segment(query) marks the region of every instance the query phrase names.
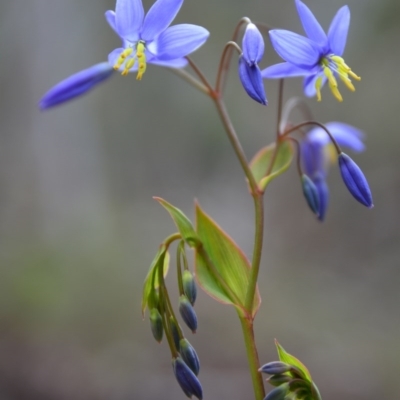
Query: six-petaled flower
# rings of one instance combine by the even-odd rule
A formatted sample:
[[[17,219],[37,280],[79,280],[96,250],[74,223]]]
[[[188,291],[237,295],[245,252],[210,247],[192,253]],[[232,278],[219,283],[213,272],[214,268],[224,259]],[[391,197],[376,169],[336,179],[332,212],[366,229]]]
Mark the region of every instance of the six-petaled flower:
[[[351,92],[355,90],[350,77],[360,81],[360,79],[345,62],[342,56],[345,48],[350,21],[350,11],[347,5],[338,10],[331,23],[331,24],[327,35],[309,8],[299,0],[295,0],[299,16],[303,27],[308,37],[302,36],[287,30],[270,30],[270,36],[272,45],[277,53],[285,62],[268,67],[262,71],[262,77],[267,78],[279,78],[304,76],[304,92],[309,98],[316,95],[319,102],[321,99],[321,89],[327,80],[332,93],[338,101],[342,101],[342,97],[338,89],[337,78],[341,80]]]

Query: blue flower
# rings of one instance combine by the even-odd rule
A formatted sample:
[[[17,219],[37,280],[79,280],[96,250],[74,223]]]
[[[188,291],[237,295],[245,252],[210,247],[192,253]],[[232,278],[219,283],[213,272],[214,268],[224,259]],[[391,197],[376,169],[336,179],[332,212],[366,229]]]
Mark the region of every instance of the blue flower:
[[[174,68],[184,67],[187,63],[186,56],[201,46],[208,38],[209,32],[202,27],[188,24],[182,24],[169,27],[182,5],[183,0],[157,0],[144,17],[142,0],[117,0],[115,12],[110,10],[105,13],[107,21],[122,40],[122,48],[117,48],[108,55],[108,62],[99,63],[89,68],[72,75],[56,85],[46,93],[39,103],[40,109],[46,109],[72,99],[87,92],[101,82],[111,76],[113,70],[120,70],[124,76],[130,72],[137,71],[137,79],[141,79],[148,63]]]
[[[157,0],[145,16],[141,0],[117,0],[115,12],[110,10],[105,13],[106,18],[111,27],[122,38],[122,48],[114,49],[108,56],[108,62],[124,75],[137,70],[137,79],[141,79],[148,63],[175,68],[184,67],[187,63],[185,57],[201,46],[208,38],[209,32],[202,27],[188,24],[182,24],[169,27],[183,4],[183,0]]]
[[[46,93],[40,101],[39,106],[42,110],[50,108],[66,101],[70,100],[87,92],[97,85],[111,76],[113,69],[108,62],[104,62],[95,65],[89,68],[79,72],[67,78],[56,85]]]
[[[270,37],[274,49],[285,62],[268,67],[262,71],[262,77],[267,78],[279,78],[304,76],[304,93],[311,98],[316,95],[319,102],[321,98],[321,88],[327,81],[334,96],[337,100],[342,101],[342,97],[338,89],[337,78],[341,80],[351,92],[355,90],[350,77],[360,81],[361,78],[355,74],[345,62],[342,56],[345,48],[350,21],[350,11],[347,5],[338,10],[331,23],[328,34],[326,34],[309,8],[299,0],[295,0],[298,13],[303,27],[308,37],[301,36],[295,33],[285,30],[270,30]]]
[[[267,105],[267,101],[260,69],[259,69],[258,64],[262,59],[264,52],[264,42],[261,34],[257,28],[253,23],[249,23],[246,28],[242,43],[243,52],[239,59],[239,77],[245,90],[250,97],[256,101],[264,105]]]
[[[321,127],[315,127],[308,132],[301,144],[301,155],[303,167],[305,172],[312,180],[317,190],[319,199],[318,208],[318,217],[322,222],[325,217],[329,200],[329,190],[326,181],[328,166],[337,161],[337,154],[327,133]],[[363,141],[364,133],[358,129],[350,125],[339,122],[330,122],[325,125],[334,138],[341,147],[347,148],[355,152],[362,152],[365,148]]]

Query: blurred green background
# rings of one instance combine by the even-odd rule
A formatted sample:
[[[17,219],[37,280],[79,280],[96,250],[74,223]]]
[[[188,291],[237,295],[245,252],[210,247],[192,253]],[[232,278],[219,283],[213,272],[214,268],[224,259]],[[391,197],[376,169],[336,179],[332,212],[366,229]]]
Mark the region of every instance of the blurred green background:
[[[141,286],[159,243],[176,229],[167,214],[151,197],[156,195],[167,199],[192,217],[195,197],[251,257],[253,232],[253,207],[240,169],[211,102],[166,69],[150,66],[142,81],[117,76],[82,99],[43,113],[36,106],[43,93],[63,78],[102,60],[120,43],[102,15],[115,6],[114,0],[0,0],[0,381],[0,399],[82,400],[169,399],[185,398],[173,376],[166,342],[159,346],[151,336],[147,318],[143,322],[140,313]],[[260,281],[263,303],[255,324],[261,363],[277,359],[273,339],[277,337],[284,347],[307,364],[324,398],[376,400],[400,398],[399,379],[400,228],[399,83],[400,6],[398,0],[348,0],[353,18],[344,59],[363,78],[354,94],[342,89],[345,101],[339,105],[325,87],[321,104],[312,99],[308,103],[320,121],[345,121],[366,131],[368,152],[354,158],[368,176],[376,206],[371,212],[354,201],[342,183],[336,167],[330,173],[331,204],[325,224],[319,224],[307,209],[294,168],[270,186],[266,198],[266,234]],[[201,293],[196,306],[199,320],[198,334],[188,336],[203,362],[200,376],[206,399],[250,399],[253,395],[238,321],[232,308],[220,305]],[[213,81],[221,50],[242,16],[302,33],[293,0],[186,0],[175,22],[199,23],[211,32],[210,40],[193,57]],[[251,101],[240,86],[234,66],[227,87],[227,103],[248,158],[274,138],[277,81],[265,82],[270,105],[266,109]],[[306,1],[325,28],[344,1]],[[285,98],[301,94],[301,79],[292,79],[286,83]],[[268,44],[263,67],[279,61]],[[168,281],[177,303],[176,287],[171,277]],[[145,0],[146,10],[153,3]]]

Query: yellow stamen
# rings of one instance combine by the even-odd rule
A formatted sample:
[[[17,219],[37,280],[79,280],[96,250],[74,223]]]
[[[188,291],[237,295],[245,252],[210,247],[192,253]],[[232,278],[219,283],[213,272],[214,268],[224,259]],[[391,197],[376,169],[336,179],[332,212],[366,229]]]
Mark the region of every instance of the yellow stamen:
[[[328,79],[329,82],[331,86],[337,87],[337,83],[336,79],[333,74],[333,73],[330,68],[326,67],[324,69],[324,73]]]
[[[332,85],[329,81],[329,86],[335,98],[340,102],[344,101],[337,87],[337,85]]]
[[[357,75],[351,70],[349,71],[348,72],[348,73],[350,76],[358,81],[362,80],[360,79],[362,78]]]
[[[124,69],[121,74],[124,76],[128,75],[130,69],[134,66],[135,62],[135,59],[133,58],[131,58],[125,62],[125,66]]]
[[[317,78],[315,85],[317,96],[317,101],[320,102],[322,98],[321,95],[322,78],[323,77],[318,77],[320,78]]]
[[[143,42],[139,41],[138,45],[137,46],[137,51],[136,56],[138,60],[138,71],[136,79],[141,80],[144,73],[145,73],[146,69],[146,58],[144,50],[145,50],[145,46]]]
[[[346,75],[340,74],[339,73],[339,77],[349,90],[354,92],[355,90],[355,88],[350,79]]]
[[[133,52],[133,50],[132,48],[128,48],[124,50],[123,50],[120,55],[115,65],[113,66],[114,70],[118,70],[122,65],[127,57]]]

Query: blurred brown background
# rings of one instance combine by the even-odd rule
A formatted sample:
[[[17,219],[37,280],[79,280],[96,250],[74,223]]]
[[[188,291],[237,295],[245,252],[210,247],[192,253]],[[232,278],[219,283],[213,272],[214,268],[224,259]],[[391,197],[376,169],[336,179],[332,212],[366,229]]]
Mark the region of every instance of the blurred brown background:
[[[252,249],[253,209],[240,168],[210,101],[167,70],[150,66],[142,81],[118,76],[83,98],[47,112],[38,112],[37,101],[51,86],[71,74],[103,60],[120,42],[104,20],[103,13],[115,5],[113,0],[0,0],[0,399],[82,400],[169,399],[185,398],[173,377],[167,344],[157,345],[151,336],[147,319],[142,321],[140,313],[141,286],[159,243],[176,228],[165,211],[152,198],[155,194],[168,200],[193,217],[193,198],[228,231],[250,257]],[[376,207],[370,212],[353,200],[342,183],[337,168],[330,173],[331,204],[325,224],[317,223],[305,205],[294,168],[270,186],[266,199],[266,238],[259,285],[263,301],[255,326],[262,363],[277,359],[272,339],[278,338],[285,348],[307,364],[325,399],[400,399],[399,372],[400,231],[399,84],[399,0],[347,0],[353,14],[345,59],[362,78],[354,94],[342,89],[344,104],[338,104],[325,87],[322,102],[308,101],[320,121],[340,120],[366,130],[368,152],[355,157],[369,179]],[[201,292],[196,307],[199,320],[198,334],[188,336],[203,362],[200,376],[206,399],[249,399],[253,397],[240,329],[233,309],[216,303]],[[212,81],[223,45],[228,41],[237,21],[243,16],[302,33],[292,0],[187,0],[175,22],[189,22],[205,26],[212,34],[207,44],[193,56]],[[234,66],[228,85],[227,102],[248,157],[274,138],[277,81],[265,82],[270,106],[266,109],[248,99],[237,80]],[[325,28],[344,1],[306,1]],[[292,79],[286,83],[285,98],[301,93],[301,79]],[[279,61],[269,45],[262,67]],[[168,282],[174,292],[172,275]],[[147,10],[153,1],[144,1]]]

